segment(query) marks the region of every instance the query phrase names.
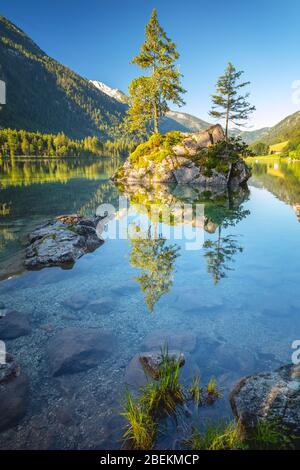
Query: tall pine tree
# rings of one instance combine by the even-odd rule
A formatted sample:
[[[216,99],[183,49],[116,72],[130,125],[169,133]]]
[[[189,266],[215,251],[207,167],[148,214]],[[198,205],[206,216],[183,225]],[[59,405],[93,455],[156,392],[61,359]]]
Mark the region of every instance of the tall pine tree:
[[[157,13],[154,8],[145,32],[146,38],[141,48],[139,55],[133,58],[132,63],[148,71],[149,75],[144,75],[132,81],[129,87],[130,101],[130,107],[128,111],[126,121],[127,127],[130,132],[145,132],[150,129],[155,133],[159,133],[159,119],[164,116],[169,109],[168,102],[172,102],[177,105],[183,105],[184,102],[181,96],[185,91],[180,84],[180,79],[181,75],[175,63],[179,56],[174,42],[168,38],[165,32],[158,22]]]
[[[241,126],[249,117],[249,116],[256,108],[250,104],[247,100],[250,94],[240,95],[238,91],[251,83],[249,82],[239,82],[241,75],[245,72],[241,71],[237,71],[235,67],[229,62],[225,71],[224,75],[220,76],[216,85],[216,92],[218,93],[212,95],[213,106],[209,114],[214,118],[225,119],[225,132],[226,140],[228,140],[228,134],[229,122],[231,122],[237,126]]]

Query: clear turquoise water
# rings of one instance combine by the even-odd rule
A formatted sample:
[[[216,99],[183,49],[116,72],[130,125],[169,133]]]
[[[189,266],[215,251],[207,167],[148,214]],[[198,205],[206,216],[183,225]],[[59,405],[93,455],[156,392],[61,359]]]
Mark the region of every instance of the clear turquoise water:
[[[24,238],[30,229],[43,220],[60,214],[80,212],[92,214],[101,202],[117,203],[119,192],[108,178],[119,163],[105,159],[83,163],[20,163],[0,165],[0,299],[5,305],[28,315],[32,326],[32,334],[7,342],[7,350],[15,356],[32,383],[29,411],[18,425],[0,434],[0,448],[97,448],[120,448],[123,423],[119,413],[124,394],[126,368],[135,354],[145,349],[144,342],[149,335],[165,333],[181,335],[187,360],[184,379],[188,382],[194,373],[200,372],[203,383],[214,375],[223,389],[223,399],[213,407],[201,409],[183,424],[169,426],[159,439],[158,448],[177,447],[186,426],[200,419],[216,419],[230,416],[228,394],[234,383],[242,376],[266,370],[271,370],[291,361],[291,343],[300,336],[299,243],[300,228],[297,212],[300,205],[300,163],[284,163],[275,160],[255,163],[248,193],[230,200],[226,195],[213,200],[211,195],[200,196],[206,215],[205,247],[197,251],[186,251],[185,241],[165,241],[164,250],[176,243],[178,254],[168,272],[168,286],[164,290],[158,282],[155,292],[143,291],[137,278],[147,266],[142,262],[139,268],[133,265],[133,244],[127,240],[108,240],[96,251],[81,258],[71,270],[52,268],[34,272],[24,272],[21,259]],[[80,373],[52,378],[47,357],[47,342],[58,330],[70,327],[96,327],[113,332],[116,342],[115,350],[95,368]],[[104,298],[113,302],[112,309],[103,315],[89,310],[89,301]],[[63,303],[79,293],[86,299],[86,306],[75,312]],[[220,254],[220,243],[225,250],[233,239],[234,248],[225,264],[208,255],[213,248],[213,255]],[[196,337],[195,347],[183,337],[189,333]],[[145,302],[147,294],[154,300],[152,313]],[[150,276],[159,275],[159,265],[153,266]],[[214,260],[214,270],[208,264]],[[210,240],[212,248],[206,246]]]

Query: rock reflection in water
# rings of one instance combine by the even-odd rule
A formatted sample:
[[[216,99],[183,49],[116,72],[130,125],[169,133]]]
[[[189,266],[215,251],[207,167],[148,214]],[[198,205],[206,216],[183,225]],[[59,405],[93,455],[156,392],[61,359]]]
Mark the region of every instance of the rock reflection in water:
[[[151,312],[155,304],[163,294],[169,292],[172,286],[171,276],[178,253],[176,246],[166,247],[166,241],[161,234],[157,236],[157,226],[161,228],[162,224],[176,226],[183,224],[189,224],[210,234],[217,232],[217,240],[205,240],[204,247],[208,273],[212,275],[215,284],[225,277],[231,269],[235,254],[242,252],[244,248],[238,244],[237,237],[230,234],[222,235],[222,229],[227,229],[234,226],[249,215],[251,211],[243,209],[243,203],[248,199],[249,193],[248,188],[240,188],[235,192],[227,190],[218,191],[179,185],[175,186],[160,184],[149,186],[133,184],[120,188],[129,199],[134,209],[146,216],[151,224],[146,235],[136,237],[132,242],[132,251],[130,259],[132,266],[145,269],[141,275],[136,278],[145,294],[145,301]],[[197,217],[196,206],[200,204],[204,206],[204,217]]]

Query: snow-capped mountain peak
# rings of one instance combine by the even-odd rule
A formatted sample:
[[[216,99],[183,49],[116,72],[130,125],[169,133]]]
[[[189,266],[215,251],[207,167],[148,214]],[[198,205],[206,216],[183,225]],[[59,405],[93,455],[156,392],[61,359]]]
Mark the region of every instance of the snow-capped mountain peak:
[[[100,81],[94,80],[90,80],[91,83],[99,90],[109,96],[125,104],[128,100],[127,96],[120,90],[116,88],[112,88]]]

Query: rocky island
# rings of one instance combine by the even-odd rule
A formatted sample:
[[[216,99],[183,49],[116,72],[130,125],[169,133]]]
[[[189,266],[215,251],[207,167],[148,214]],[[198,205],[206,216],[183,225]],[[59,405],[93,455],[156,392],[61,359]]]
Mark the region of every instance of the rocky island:
[[[86,217],[79,215],[66,215],[57,217],[53,220],[48,221],[35,229],[28,237],[29,243],[25,253],[25,267],[28,269],[39,269],[44,267],[57,266],[72,267],[78,258],[89,252],[92,252],[105,242],[98,236],[101,232],[101,225],[102,217]]]
[[[183,185],[192,185],[207,188],[229,188],[233,189],[245,184],[251,175],[250,170],[240,156],[237,147],[231,142],[227,142],[221,125],[215,125],[203,131],[192,133],[170,132],[164,135],[154,134],[146,143],[140,144],[114,176],[115,181],[122,185],[132,184],[172,183]]]

